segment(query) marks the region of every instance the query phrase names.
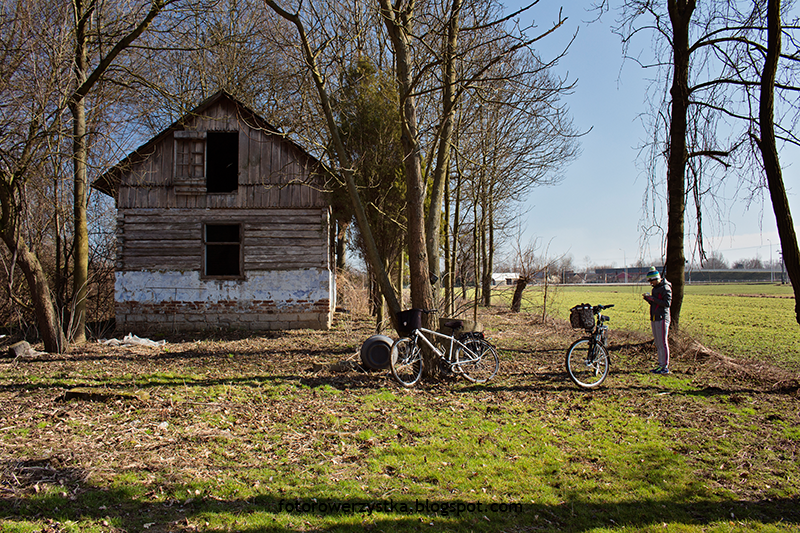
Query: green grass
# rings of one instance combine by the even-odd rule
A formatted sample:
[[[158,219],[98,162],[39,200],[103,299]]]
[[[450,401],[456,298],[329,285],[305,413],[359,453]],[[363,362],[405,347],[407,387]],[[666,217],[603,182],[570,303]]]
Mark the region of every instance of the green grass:
[[[790,285],[762,284],[742,284],[698,285],[686,285],[681,315],[681,329],[707,346],[727,355],[784,366],[793,371],[800,371],[800,327],[795,320],[793,292]],[[641,295],[649,290],[650,286],[632,284],[628,285],[590,285],[562,286],[549,289],[548,314],[568,321],[570,308],[579,303],[614,304],[614,308],[603,312],[610,317],[609,328],[647,333],[649,329],[648,306]],[[542,312],[543,288],[535,286],[528,289],[523,309],[535,313]],[[510,299],[511,290],[496,291],[496,303]]]

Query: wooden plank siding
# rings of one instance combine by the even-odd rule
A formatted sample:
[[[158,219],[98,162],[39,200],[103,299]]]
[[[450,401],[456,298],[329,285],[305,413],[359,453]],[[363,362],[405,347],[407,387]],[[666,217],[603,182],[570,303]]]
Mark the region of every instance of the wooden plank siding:
[[[241,223],[243,230],[242,241],[245,271],[258,270],[294,270],[308,268],[329,268],[329,252],[327,244],[327,213],[316,209],[281,209],[265,210],[251,209],[213,210],[187,209],[175,210],[129,209],[118,215],[118,246],[117,271],[157,270],[186,270],[201,271],[203,254],[202,229],[204,223]]]
[[[327,207],[321,177],[312,174],[312,161],[293,144],[283,140],[280,136],[249,125],[245,120],[237,119],[236,108],[232,103],[224,101],[220,105],[210,108],[205,117],[196,117],[190,125],[193,131],[239,131],[239,160],[238,191],[231,193],[209,194],[199,190],[196,194],[175,194],[175,135],[167,135],[153,147],[150,153],[121,176],[117,197],[117,207],[122,210],[144,206],[152,208],[214,209],[294,207]]]

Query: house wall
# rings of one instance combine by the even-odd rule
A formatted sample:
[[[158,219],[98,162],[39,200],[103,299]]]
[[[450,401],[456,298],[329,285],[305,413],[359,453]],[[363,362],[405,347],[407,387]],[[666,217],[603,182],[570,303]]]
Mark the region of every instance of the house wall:
[[[115,296],[116,322],[118,331],[179,331],[221,328],[238,328],[256,330],[299,328],[328,329],[335,304],[335,291],[331,252],[328,242],[329,211],[319,209],[171,210],[136,209],[119,212]],[[242,224],[243,279],[203,279],[203,223],[224,222]]]
[[[314,161],[295,145],[241,117],[237,104],[224,98],[198,116],[190,117],[179,130],[165,132],[118,172],[117,204],[116,321],[118,331],[181,331],[226,328],[257,330],[300,328],[329,329],[335,305],[335,282],[330,234],[330,215],[320,176],[313,173]],[[205,131],[239,131],[238,190],[228,193],[206,193],[203,179],[175,176],[176,138],[201,138]],[[241,225],[241,275],[235,279],[204,277],[203,224],[237,224]]]

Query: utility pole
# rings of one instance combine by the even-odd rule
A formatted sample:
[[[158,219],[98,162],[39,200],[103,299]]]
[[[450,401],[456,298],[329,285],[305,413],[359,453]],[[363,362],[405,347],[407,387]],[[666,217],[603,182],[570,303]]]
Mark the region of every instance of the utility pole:
[[[772,262],[772,244],[770,239],[768,239],[768,240],[770,247],[770,261],[769,265],[770,271],[770,280],[772,284],[774,281],[773,272],[774,270]]]

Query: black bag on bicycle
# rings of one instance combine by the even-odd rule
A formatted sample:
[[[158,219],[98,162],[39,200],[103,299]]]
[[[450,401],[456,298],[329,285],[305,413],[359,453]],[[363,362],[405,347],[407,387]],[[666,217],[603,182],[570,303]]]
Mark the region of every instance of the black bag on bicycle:
[[[485,339],[484,333],[479,331],[472,331],[466,332],[461,334],[458,338],[459,341],[464,342],[468,340],[477,339],[481,340]]]
[[[398,324],[398,333],[402,336],[406,337],[411,335],[414,330],[422,327],[422,309],[410,309],[408,310],[402,311],[397,314]]]
[[[572,328],[589,330],[594,327],[594,316],[591,304],[580,304],[570,309],[570,323]]]

